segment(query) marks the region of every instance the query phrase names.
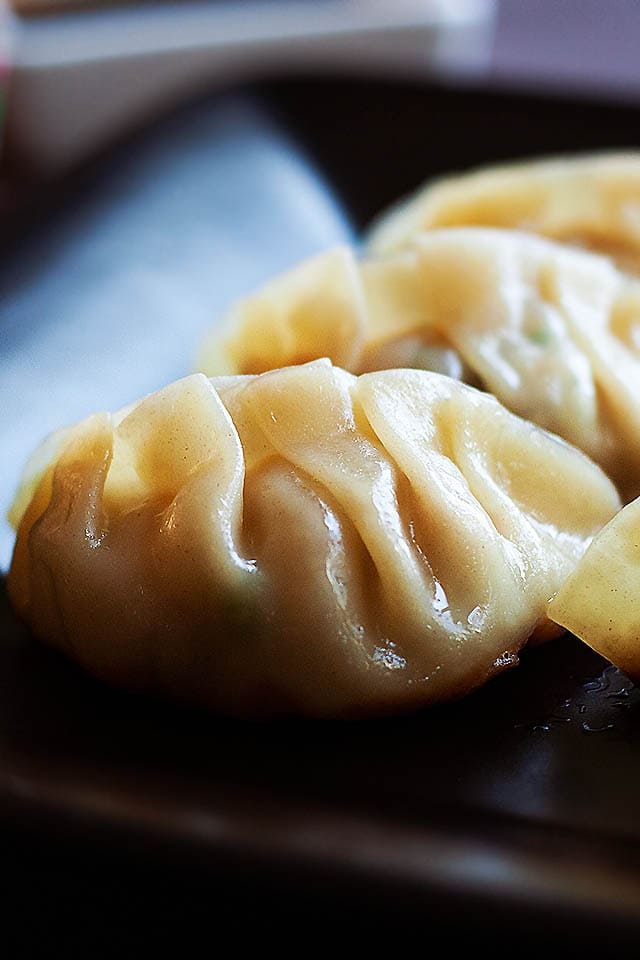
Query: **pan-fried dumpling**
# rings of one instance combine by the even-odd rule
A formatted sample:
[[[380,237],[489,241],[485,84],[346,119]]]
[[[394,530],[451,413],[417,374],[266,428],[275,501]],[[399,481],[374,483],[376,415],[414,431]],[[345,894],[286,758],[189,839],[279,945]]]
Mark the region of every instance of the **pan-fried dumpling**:
[[[552,619],[583,640],[590,646],[636,680],[640,680],[640,499],[636,499],[618,513],[595,538],[582,559],[551,601],[548,609]]]
[[[203,353],[200,368],[210,374],[220,371],[249,373],[310,359],[316,336],[319,348],[336,362],[338,357],[355,373],[394,367],[423,367],[453,376],[493,393],[508,408],[579,447],[608,472],[627,501],[640,492],[640,281],[616,269],[609,259],[521,232],[483,228],[451,228],[423,233],[401,254],[357,260],[348,248],[334,250],[307,263],[235,306],[224,326],[213,333]]]
[[[119,415],[96,415],[60,435],[50,464],[30,473],[8,583],[12,603],[38,636],[113,685],[148,691],[237,715],[293,713],[327,717],[404,710],[461,696],[517,661],[518,651],[531,635],[548,636],[547,602],[573,568],[593,536],[621,506],[614,488],[599,468],[577,450],[506,411],[494,398],[439,374],[395,369],[356,377],[322,360],[259,375],[212,380],[197,374],[170,385]]]
[[[415,235],[427,229],[455,226],[484,226],[521,229],[546,236],[557,241],[587,248],[613,257],[621,268],[640,273],[640,152],[616,152],[544,159],[490,167],[444,178],[425,185],[412,196],[378,217],[368,236],[368,247],[376,253],[388,253],[401,248]]]

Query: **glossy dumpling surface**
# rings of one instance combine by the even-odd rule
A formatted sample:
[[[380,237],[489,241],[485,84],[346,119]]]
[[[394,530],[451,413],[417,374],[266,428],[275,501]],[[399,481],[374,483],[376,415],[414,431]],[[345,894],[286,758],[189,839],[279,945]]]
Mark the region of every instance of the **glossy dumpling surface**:
[[[616,491],[601,471],[581,453],[508,412],[494,399],[446,377],[421,371],[392,370],[355,377],[325,360],[260,375],[213,380],[198,374],[177,382],[118,415],[96,415],[64,433],[50,450],[52,461],[31,472],[16,515],[18,534],[8,583],[12,602],[37,635],[110,683],[242,715],[293,713],[320,716],[360,715],[413,708],[461,696],[517,661],[517,652],[533,634],[548,634],[547,602],[579,560],[592,537],[621,506]]]
[[[543,235],[558,241],[587,248],[613,257],[621,268],[640,273],[640,153],[630,151],[542,159],[489,167],[443,178],[428,184],[378,218],[368,237],[370,250],[380,253],[401,249],[415,235],[426,229],[470,225],[520,229]]]
[[[459,378],[494,394],[510,410],[565,438],[599,463],[617,483],[625,501],[640,493],[640,281],[616,269],[609,259],[521,232],[483,228],[450,228],[424,233],[399,254],[359,259],[346,247],[318,257],[237,305],[223,327],[215,332],[201,357],[202,367],[208,374],[220,370],[250,373],[311,359],[314,339],[307,335],[312,326],[321,331],[316,346],[335,362],[345,362],[354,373],[396,367],[422,367]],[[335,310],[335,290],[340,290],[340,310]],[[308,309],[313,321],[301,322]]]

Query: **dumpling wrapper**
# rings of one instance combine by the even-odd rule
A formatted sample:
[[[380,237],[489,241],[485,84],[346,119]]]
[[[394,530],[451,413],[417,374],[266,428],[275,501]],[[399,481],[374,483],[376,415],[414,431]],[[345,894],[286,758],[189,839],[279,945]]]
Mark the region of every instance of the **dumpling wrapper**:
[[[10,600],[37,635],[107,682],[236,715],[259,716],[283,713],[328,717],[389,713],[460,697],[517,662],[518,652],[533,634],[543,639],[555,630],[546,617],[547,602],[574,567],[594,535],[621,507],[616,491],[604,474],[583,454],[505,410],[492,398],[446,377],[422,371],[393,370],[356,377],[322,360],[257,376],[209,379],[199,374],[180,380],[117,415],[99,414],[58,435],[50,463],[28,473],[28,487],[19,497],[17,538],[8,580]]]
[[[640,680],[640,499],[636,499],[621,510],[595,538],[582,559],[553,598],[549,606],[549,613],[551,618],[584,641],[596,651],[635,680]]]
[[[471,227],[436,230],[420,235],[402,254],[358,259],[348,247],[337,248],[304,263],[235,305],[222,327],[213,331],[202,353],[199,367],[207,373],[253,373],[326,355],[357,373],[395,367],[422,367],[453,376],[493,393],[505,407],[566,439],[596,460],[617,484],[625,502],[640,494],[640,281],[616,269],[608,259],[522,232]]]
[[[628,151],[540,159],[492,166],[430,182],[377,218],[367,236],[367,247],[373,253],[390,253],[405,247],[412,238],[424,230],[454,226],[484,226],[524,230],[611,256],[622,269],[640,274],[640,152]]]

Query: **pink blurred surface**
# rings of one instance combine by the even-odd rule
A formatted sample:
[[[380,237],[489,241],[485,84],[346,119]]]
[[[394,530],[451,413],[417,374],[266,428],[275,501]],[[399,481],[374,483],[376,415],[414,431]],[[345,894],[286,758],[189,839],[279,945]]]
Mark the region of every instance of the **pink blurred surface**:
[[[492,77],[504,84],[549,88],[573,93],[578,92],[627,98],[640,98],[640,3],[635,0],[499,0],[493,51],[490,70]]]

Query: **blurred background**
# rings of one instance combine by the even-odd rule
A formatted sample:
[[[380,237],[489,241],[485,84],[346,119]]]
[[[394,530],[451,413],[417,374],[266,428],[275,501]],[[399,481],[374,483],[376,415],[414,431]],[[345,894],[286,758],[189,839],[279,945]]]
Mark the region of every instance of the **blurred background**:
[[[15,0],[5,6],[3,47],[9,75],[5,124],[5,167],[13,172],[17,181],[28,174],[57,171],[92,154],[124,132],[203,92],[294,74],[350,74],[424,77],[447,71],[481,72],[489,65],[496,13],[494,0],[232,0],[139,2],[88,0]]]
[[[29,173],[49,173],[86,157],[127,130],[203,91],[290,73],[376,73],[391,77],[460,78],[511,87],[631,99],[640,95],[640,69],[637,46],[640,35],[640,3],[630,0],[424,0],[173,0],[0,0],[0,59],[4,92],[4,169],[18,181]]]

